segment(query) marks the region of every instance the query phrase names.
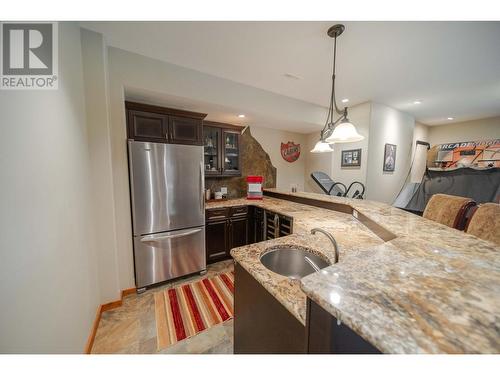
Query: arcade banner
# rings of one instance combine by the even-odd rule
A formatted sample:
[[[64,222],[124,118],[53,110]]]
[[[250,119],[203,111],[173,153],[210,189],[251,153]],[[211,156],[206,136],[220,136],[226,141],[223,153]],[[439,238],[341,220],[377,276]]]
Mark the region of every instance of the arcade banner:
[[[489,168],[500,167],[500,139],[493,139],[489,140],[483,140],[452,143],[441,144],[433,146],[428,152],[427,157],[427,168],[444,170],[448,169],[467,168],[485,169]]]

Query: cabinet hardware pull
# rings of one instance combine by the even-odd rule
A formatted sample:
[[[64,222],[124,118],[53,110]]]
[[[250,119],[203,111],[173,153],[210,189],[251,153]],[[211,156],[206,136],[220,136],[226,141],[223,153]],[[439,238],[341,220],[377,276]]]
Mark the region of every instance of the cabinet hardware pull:
[[[208,220],[218,219],[222,218],[226,218],[226,216],[224,215],[220,215],[218,216],[209,216],[209,219]]]
[[[153,235],[145,237],[140,240],[142,242],[154,242],[166,239],[175,238],[186,236],[196,233],[201,231],[201,229],[197,229],[186,232],[177,234],[165,235]]]

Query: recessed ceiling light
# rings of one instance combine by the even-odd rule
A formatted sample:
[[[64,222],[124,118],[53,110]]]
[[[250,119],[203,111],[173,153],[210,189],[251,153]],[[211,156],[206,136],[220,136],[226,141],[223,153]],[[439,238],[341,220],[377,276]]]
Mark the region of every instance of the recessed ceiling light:
[[[246,116],[243,114],[239,114],[238,116],[239,118],[243,118]]]
[[[412,103],[418,105],[422,103],[422,101],[418,100],[416,100]]]
[[[447,120],[451,120],[450,121],[455,119],[453,118],[455,117],[448,117]]]
[[[349,102],[349,99],[346,98],[341,100],[343,102],[341,103],[345,103]]]

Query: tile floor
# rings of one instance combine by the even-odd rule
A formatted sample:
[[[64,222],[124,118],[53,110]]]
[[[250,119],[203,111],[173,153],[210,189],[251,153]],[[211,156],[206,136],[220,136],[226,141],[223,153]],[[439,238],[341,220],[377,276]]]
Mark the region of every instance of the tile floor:
[[[233,320],[231,319],[223,323],[210,328],[197,335],[179,342],[161,351],[157,351],[155,314],[154,305],[154,293],[163,289],[197,280],[203,277],[211,277],[219,273],[233,271],[233,260],[228,260],[207,266],[207,275],[187,277],[149,290],[139,295],[131,295],[124,298],[122,306],[103,313],[101,318],[92,350],[92,354],[151,354],[155,353],[196,354],[206,353],[217,354],[233,354]]]

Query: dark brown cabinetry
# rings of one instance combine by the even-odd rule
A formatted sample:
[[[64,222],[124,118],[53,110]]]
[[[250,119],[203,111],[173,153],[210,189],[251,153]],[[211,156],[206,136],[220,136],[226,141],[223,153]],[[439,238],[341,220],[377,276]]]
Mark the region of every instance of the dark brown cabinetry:
[[[242,267],[237,263],[235,267],[235,283],[234,318],[234,354],[292,354],[307,353],[307,336],[306,327],[300,322],[272,295]]]
[[[264,212],[264,227],[263,231],[264,239],[268,240],[288,235],[292,233],[292,227],[293,219],[289,217],[266,210]]]
[[[168,117],[160,114],[140,111],[132,110],[128,110],[128,138],[140,141],[167,142],[168,138]]]
[[[249,209],[249,235],[248,233],[249,238],[248,243],[255,243],[259,242],[264,241],[264,211],[262,208],[251,206]]]
[[[248,244],[248,206],[237,206],[239,207],[208,209],[206,211],[206,253],[207,263],[211,263],[230,258],[230,250],[235,247],[242,246]]]
[[[255,243],[280,237],[292,234],[293,228],[293,218],[283,215],[275,213],[274,212],[257,207],[250,207],[249,214],[248,243]]]
[[[230,176],[241,176],[241,157],[240,153],[241,147],[241,127],[222,123],[205,121],[203,129],[204,159],[205,169],[205,175],[217,177]]]
[[[241,217],[239,218],[233,218],[229,220],[230,226],[230,248],[242,246],[248,244],[248,217]]]
[[[272,295],[242,267],[237,263],[235,267],[235,297],[234,332],[234,354],[296,354],[300,353],[323,354],[368,354],[381,353],[378,349],[365,340],[346,325],[338,322],[336,318],[308,298],[307,302],[306,327],[300,322]]]
[[[313,301],[307,298],[307,316],[306,325],[308,340],[308,353],[315,354],[372,354],[381,353],[378,349],[364,339],[352,330],[346,324],[339,323],[337,319]]]
[[[140,141],[168,143],[192,145],[203,145],[203,118],[207,116],[204,114],[161,107],[126,101],[125,103],[127,114],[127,126],[128,138]]]
[[[229,228],[227,220],[215,221],[207,221],[205,230],[206,242],[206,255],[207,263],[213,263],[228,258],[228,236]]]

